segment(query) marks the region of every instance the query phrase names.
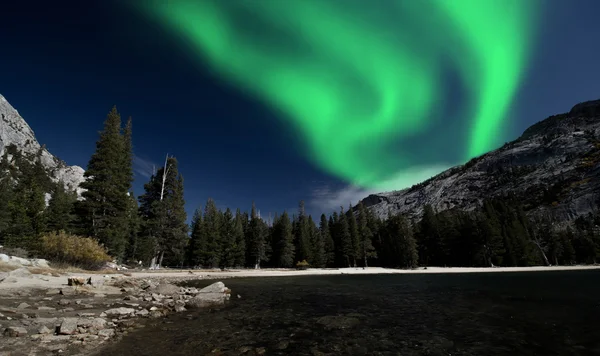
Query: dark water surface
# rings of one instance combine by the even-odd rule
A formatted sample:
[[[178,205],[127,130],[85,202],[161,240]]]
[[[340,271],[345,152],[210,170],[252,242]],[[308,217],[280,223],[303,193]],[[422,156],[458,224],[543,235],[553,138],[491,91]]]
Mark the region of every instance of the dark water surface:
[[[221,310],[187,312],[148,322],[147,326],[129,334],[120,342],[102,352],[109,355],[291,355],[600,355],[600,271],[558,271],[554,272],[530,272],[453,274],[358,275],[247,278],[223,280],[232,291],[232,300]],[[200,288],[216,281],[198,281],[190,284]]]

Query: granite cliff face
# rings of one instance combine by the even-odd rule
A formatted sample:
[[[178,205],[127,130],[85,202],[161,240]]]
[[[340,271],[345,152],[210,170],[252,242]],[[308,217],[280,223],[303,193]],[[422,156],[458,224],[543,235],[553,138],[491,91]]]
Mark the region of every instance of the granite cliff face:
[[[600,195],[600,100],[578,103],[567,113],[552,116],[529,127],[518,139],[484,155],[473,159],[464,165],[452,168],[426,181],[407,189],[398,191],[371,195],[364,199],[362,203],[381,217],[387,217],[389,209],[393,214],[402,213],[417,219],[422,215],[424,205],[429,204],[439,211],[455,208],[473,210],[487,197],[514,194],[521,198],[529,215],[550,215],[555,221],[566,222],[588,213],[597,208]]]
[[[35,136],[33,131],[27,123],[2,95],[0,95],[0,156],[3,155],[8,146],[14,145],[22,152],[33,154],[40,152],[40,158],[41,162],[46,169],[50,177],[55,181],[63,181],[66,189],[73,191],[77,191],[79,196],[81,193],[80,183],[84,181],[83,173],[84,169],[78,166],[70,166],[53,155],[44,147],[39,144]]]

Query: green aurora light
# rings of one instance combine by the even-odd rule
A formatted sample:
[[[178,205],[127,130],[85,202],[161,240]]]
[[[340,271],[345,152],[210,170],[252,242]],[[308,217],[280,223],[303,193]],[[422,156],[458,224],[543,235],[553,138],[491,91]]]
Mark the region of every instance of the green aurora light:
[[[462,155],[453,161],[463,161],[486,152],[502,141],[503,122],[521,80],[534,30],[536,3],[531,0],[214,0],[146,0],[139,9],[150,14],[190,45],[204,65],[208,64],[222,78],[265,102],[300,129],[308,148],[308,158],[330,174],[363,188],[387,190],[404,188],[448,167],[444,152],[439,152],[440,162],[423,164],[414,150],[390,150],[390,145],[404,139],[422,137],[425,143],[434,115],[442,115],[435,110],[443,97],[442,66],[450,64],[457,70],[468,94],[464,128],[470,132]],[[457,145],[449,136],[447,145]]]

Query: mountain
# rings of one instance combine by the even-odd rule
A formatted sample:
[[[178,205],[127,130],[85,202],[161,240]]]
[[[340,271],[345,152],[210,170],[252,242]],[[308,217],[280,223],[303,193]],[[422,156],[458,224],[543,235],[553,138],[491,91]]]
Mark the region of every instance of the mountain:
[[[387,217],[389,209],[393,214],[402,213],[412,218],[418,218],[422,215],[424,206],[429,204],[438,211],[457,208],[469,211],[481,205],[482,201],[487,197],[514,195],[523,202],[526,213],[531,217],[549,217],[559,222],[569,221],[597,209],[600,195],[600,99],[577,104],[567,113],[552,116],[531,126],[517,139],[496,150],[475,158],[463,165],[455,167],[410,188],[398,191],[371,195],[363,199],[363,204],[381,217]]]
[[[0,97],[0,156],[4,154],[5,150],[12,145],[24,153],[33,154],[39,153],[39,158],[52,180],[56,182],[61,180],[65,183],[65,188],[71,191],[77,191],[79,196],[81,193],[80,183],[84,181],[84,169],[78,166],[70,166],[50,153],[45,147],[40,145],[36,138],[32,129],[13,107],[9,103],[1,94]]]

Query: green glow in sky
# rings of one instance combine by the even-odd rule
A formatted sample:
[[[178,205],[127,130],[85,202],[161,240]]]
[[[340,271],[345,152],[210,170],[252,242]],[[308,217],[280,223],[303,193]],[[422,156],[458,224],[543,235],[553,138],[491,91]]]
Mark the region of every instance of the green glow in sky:
[[[307,157],[325,171],[350,183],[366,188],[399,189],[431,176],[431,167],[443,168],[481,154],[496,147],[504,138],[503,124],[526,67],[533,31],[534,2],[530,0],[197,0],[149,0],[139,3],[196,53],[203,66],[209,66],[223,79],[263,101],[279,112],[279,116],[299,128],[306,144]],[[442,74],[449,67],[458,73],[466,92],[463,117],[436,118],[438,123],[459,121],[461,129],[468,131],[468,140],[457,141],[449,131],[447,145],[461,147],[461,157],[450,157],[444,152],[436,153],[437,162],[423,162],[415,147],[390,148],[396,143],[409,139],[422,138],[419,150],[426,150],[428,133],[437,115],[444,115],[438,109],[440,101],[448,95]]]

